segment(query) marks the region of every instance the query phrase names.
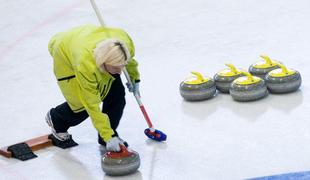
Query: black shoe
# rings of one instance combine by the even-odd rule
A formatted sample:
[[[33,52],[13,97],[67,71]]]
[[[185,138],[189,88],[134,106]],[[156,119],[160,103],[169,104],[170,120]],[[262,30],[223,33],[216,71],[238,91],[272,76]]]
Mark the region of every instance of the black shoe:
[[[52,143],[53,145],[61,148],[64,149],[76,146],[78,145],[72,138],[71,134],[68,140],[62,141],[58,139],[52,134],[51,134],[47,137],[52,140]]]

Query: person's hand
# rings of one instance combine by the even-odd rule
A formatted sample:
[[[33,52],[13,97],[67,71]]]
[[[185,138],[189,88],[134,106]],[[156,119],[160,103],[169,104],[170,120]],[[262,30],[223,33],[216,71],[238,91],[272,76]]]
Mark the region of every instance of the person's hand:
[[[126,85],[128,89],[129,92],[133,92],[135,94],[133,95],[138,95],[140,98],[139,83],[140,82],[132,83],[128,83],[127,81]]]
[[[121,139],[117,137],[114,137],[108,141],[107,142],[106,146],[106,150],[109,151],[119,152],[121,149],[120,150],[120,145],[124,145]]]

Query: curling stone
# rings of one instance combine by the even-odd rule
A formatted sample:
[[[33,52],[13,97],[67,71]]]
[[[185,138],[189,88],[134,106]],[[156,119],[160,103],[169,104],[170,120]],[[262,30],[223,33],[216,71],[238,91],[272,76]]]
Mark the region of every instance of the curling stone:
[[[191,101],[197,101],[204,100],[212,98],[215,94],[216,92],[216,88],[215,83],[211,78],[207,77],[204,78],[200,73],[196,72],[190,72],[196,76],[197,77],[192,77],[187,79],[181,83],[179,88],[181,96],[186,100]]]
[[[231,64],[226,64],[229,68],[223,70],[216,73],[214,77],[214,80],[216,84],[216,88],[223,93],[229,93],[230,86],[233,81],[238,78],[245,75],[240,71],[233,65]]]
[[[121,151],[119,152],[106,152],[103,157],[101,163],[102,169],[107,175],[114,176],[118,176],[130,174],[135,172],[140,166],[140,158],[138,153],[132,150],[127,149],[125,146],[121,146]]]
[[[278,63],[278,65],[281,67],[278,69],[276,69],[269,72],[266,77],[266,81],[267,87],[271,93],[287,93],[295,91],[301,86],[301,82],[302,82],[300,73],[298,71],[286,68],[283,64]]]
[[[264,81],[265,79],[265,77],[268,73],[269,72],[275,69],[279,68],[279,67],[276,61],[272,60],[267,56],[261,55],[260,57],[264,58],[262,59],[264,60],[251,65],[249,68],[249,72],[253,75],[262,78]]]
[[[254,76],[247,72],[242,72],[242,73],[247,76],[240,77],[233,81],[230,88],[230,93],[233,99],[237,101],[252,101],[260,99],[264,97],[268,94],[267,88],[264,80],[258,77]]]

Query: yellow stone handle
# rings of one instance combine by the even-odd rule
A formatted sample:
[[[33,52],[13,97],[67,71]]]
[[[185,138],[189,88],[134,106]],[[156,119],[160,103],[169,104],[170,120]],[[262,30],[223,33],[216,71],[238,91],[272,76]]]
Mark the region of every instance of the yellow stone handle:
[[[202,75],[201,74],[201,73],[194,71],[190,72],[195,75],[198,81],[203,82],[204,82],[204,79]]]
[[[238,74],[238,70],[237,69],[233,64],[227,63],[224,65],[228,66],[233,73]]]
[[[247,76],[248,80],[254,82],[255,80],[254,81],[253,74],[252,76],[249,72],[243,71],[241,71],[241,73]]]
[[[273,63],[269,56],[264,55],[260,55],[260,57],[264,59],[267,65],[268,64],[273,65]]]
[[[285,67],[287,66],[285,66],[281,63],[277,62],[276,64],[280,67],[283,73],[288,74],[288,69]]]

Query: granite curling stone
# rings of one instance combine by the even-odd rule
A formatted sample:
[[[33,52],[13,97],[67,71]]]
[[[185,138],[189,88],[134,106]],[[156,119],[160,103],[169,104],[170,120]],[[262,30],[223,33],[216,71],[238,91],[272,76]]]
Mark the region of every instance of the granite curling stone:
[[[267,74],[266,78],[266,82],[268,90],[272,93],[288,93],[293,92],[299,89],[300,86],[302,81],[300,73],[298,71],[286,68],[283,64],[278,63],[278,65],[281,67],[278,69],[273,70]]]
[[[138,153],[132,150],[127,149],[125,146],[121,146],[121,151],[119,152],[106,152],[103,157],[101,163],[102,170],[108,175],[113,176],[120,176],[130,174],[136,172],[137,170],[140,166],[140,158]]]
[[[233,99],[237,101],[241,101],[243,102],[248,101],[252,101],[260,99],[264,97],[268,94],[268,92],[265,81],[259,77],[253,76],[250,73],[246,72],[242,72],[247,76],[237,78],[237,79],[232,82],[230,89],[230,93]]]
[[[263,59],[263,61],[260,61],[251,65],[249,68],[249,72],[253,75],[262,78],[264,80],[265,80],[265,76],[271,71],[275,69],[279,68],[277,61],[272,60],[267,56],[261,55],[260,57],[264,58]]]
[[[186,100],[189,101],[199,101],[209,99],[215,96],[216,92],[216,88],[215,83],[210,77],[206,77],[204,78],[200,73],[196,72],[191,72],[197,77],[193,77],[189,78],[182,82],[181,83],[179,88],[181,96]]]
[[[242,72],[233,65],[231,64],[226,64],[229,68],[223,70],[218,72],[214,75],[214,79],[216,86],[216,87],[220,92],[225,93],[229,93],[230,86],[233,81],[238,78],[244,76],[244,74],[242,74]]]

